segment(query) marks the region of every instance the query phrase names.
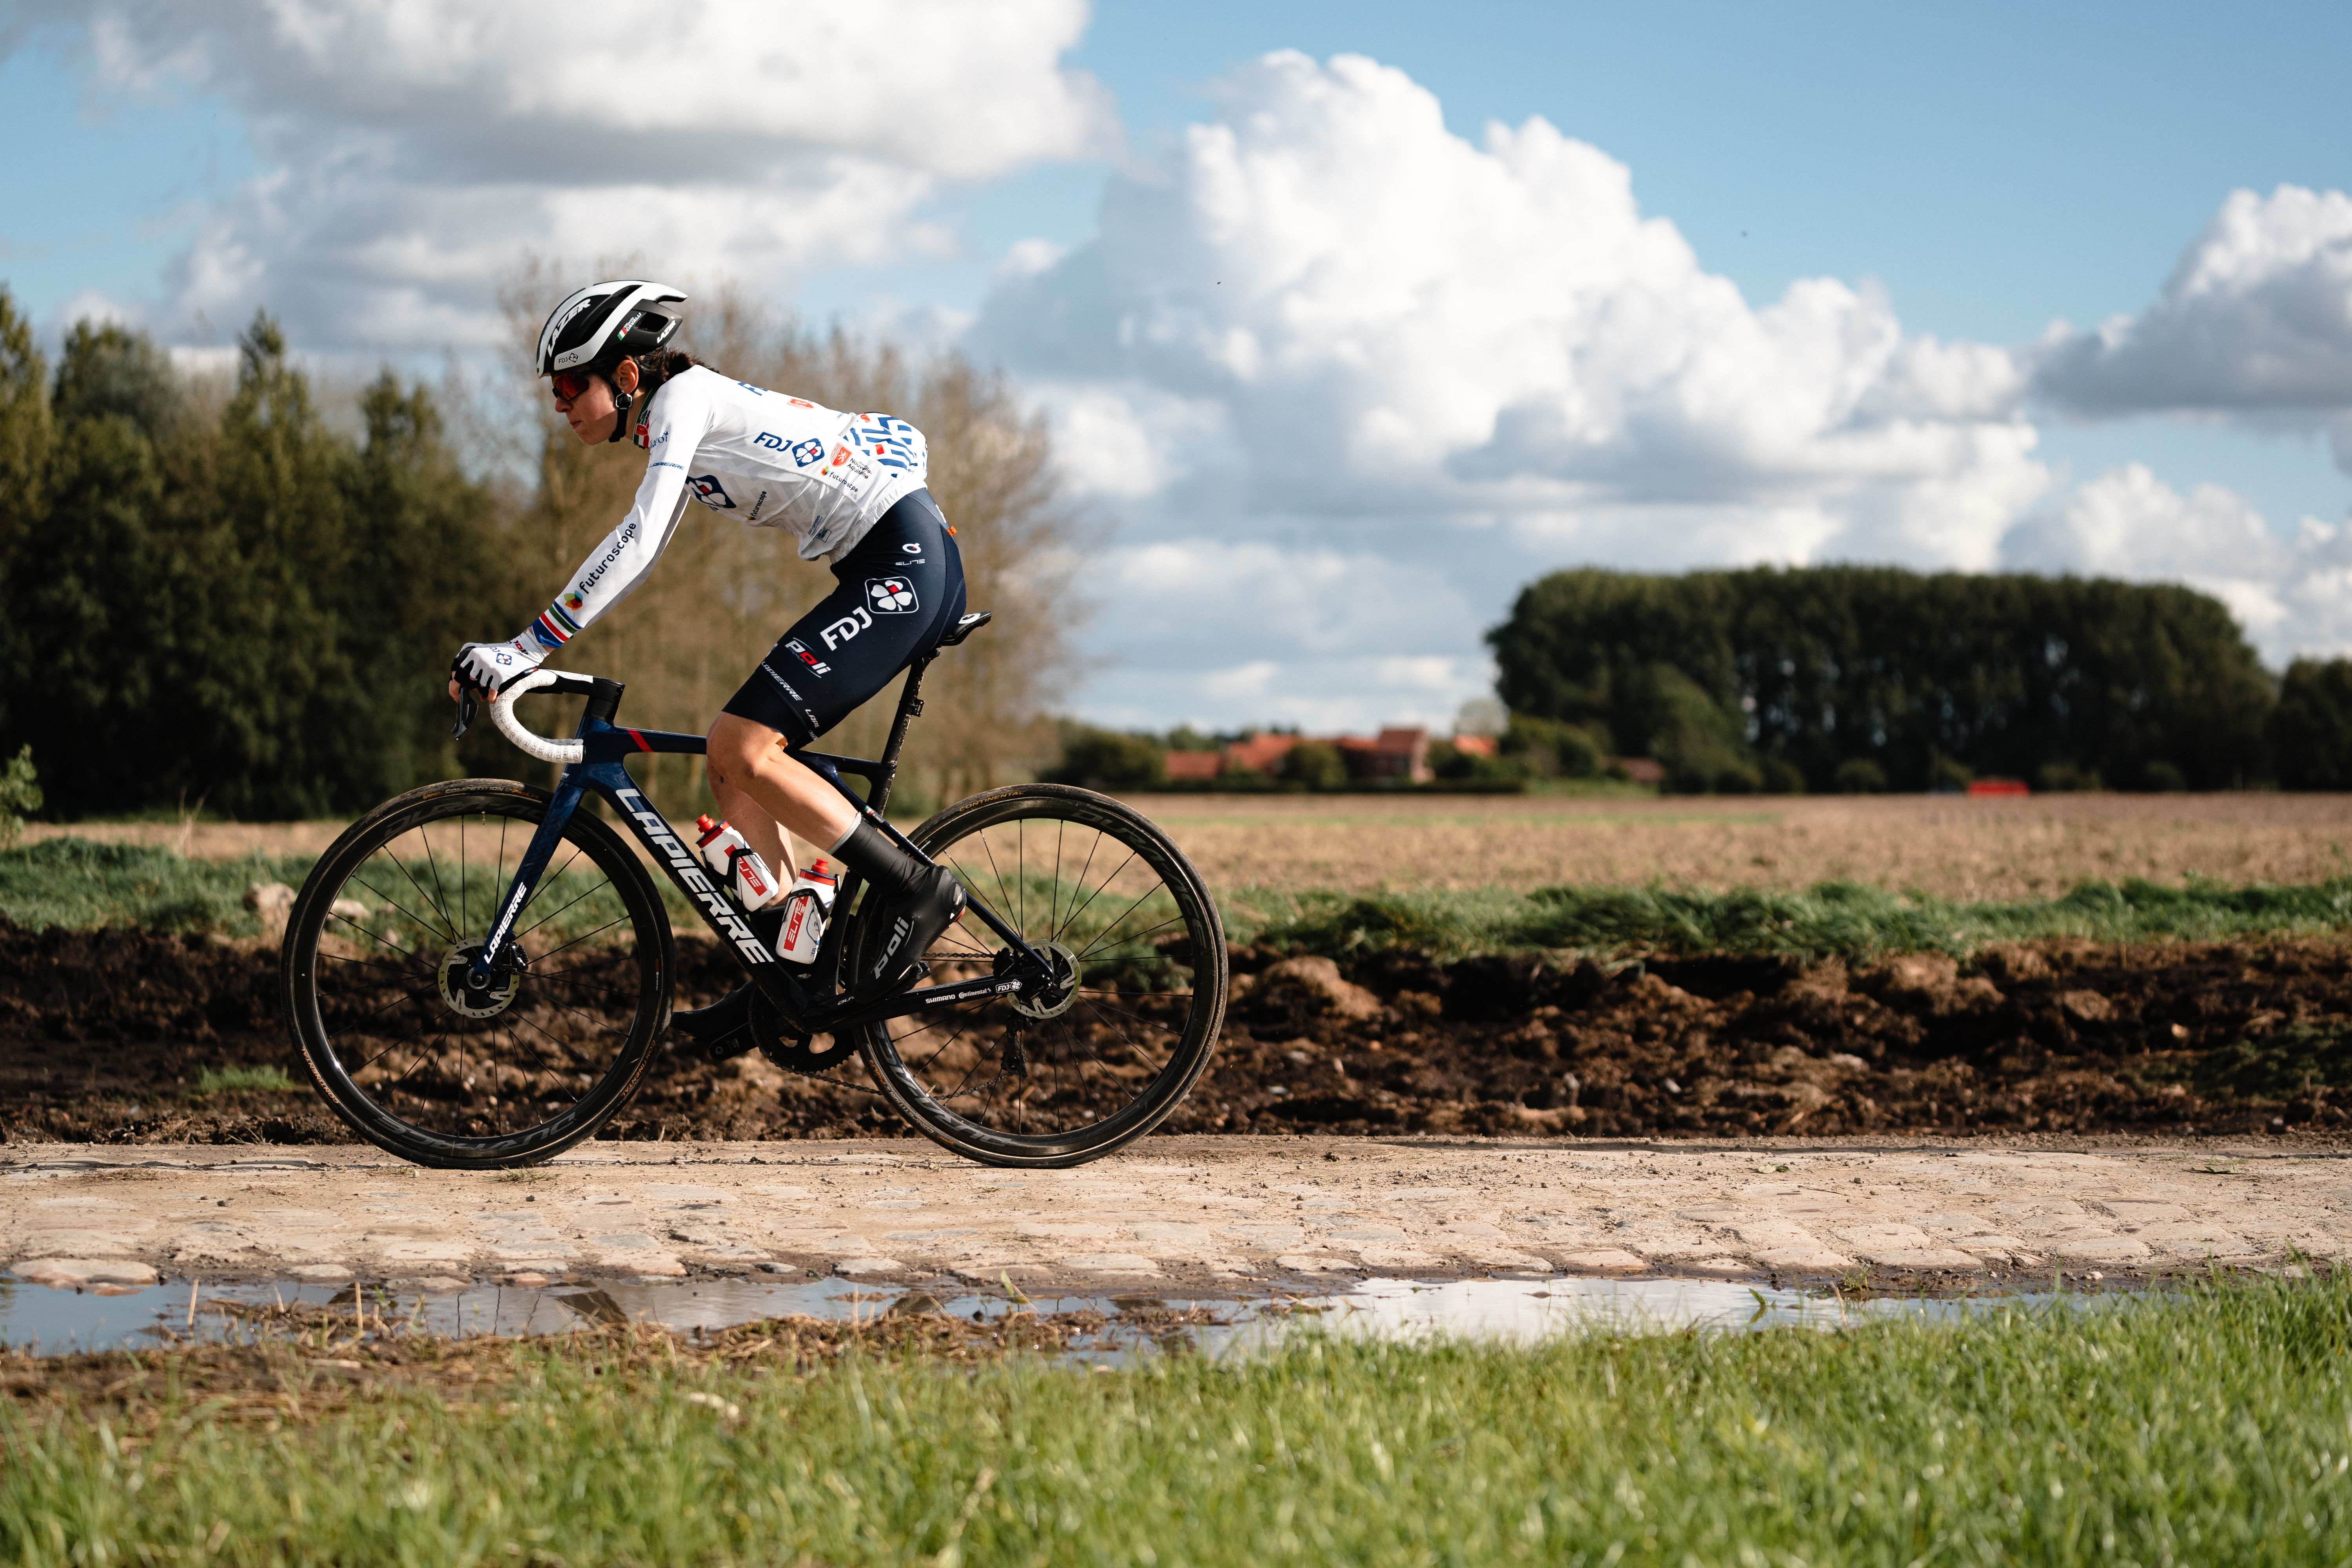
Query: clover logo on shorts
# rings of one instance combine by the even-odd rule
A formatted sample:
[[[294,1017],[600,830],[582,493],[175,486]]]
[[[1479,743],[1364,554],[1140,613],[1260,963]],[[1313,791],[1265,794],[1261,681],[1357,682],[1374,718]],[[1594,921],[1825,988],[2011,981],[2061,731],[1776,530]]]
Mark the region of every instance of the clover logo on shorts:
[[[919,606],[917,593],[911,582],[904,577],[893,576],[866,581],[866,606],[875,614],[905,614],[914,612]]]

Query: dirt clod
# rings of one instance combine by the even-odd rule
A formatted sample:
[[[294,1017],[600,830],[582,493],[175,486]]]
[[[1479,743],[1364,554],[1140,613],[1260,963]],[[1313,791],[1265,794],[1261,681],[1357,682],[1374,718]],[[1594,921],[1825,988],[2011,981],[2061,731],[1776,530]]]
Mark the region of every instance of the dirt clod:
[[[1234,952],[1236,1001],[1213,1068],[1166,1126],[1174,1132],[1394,1131],[1664,1136],[1927,1131],[2143,1131],[2172,1134],[2343,1128],[2352,1118],[2352,951],[2340,942],[2298,941],[2102,948],[2079,942],[2002,948],[1970,963],[1917,955],[1859,964],[1743,957],[1656,958],[1616,968],[1518,954],[1440,964],[1413,952],[1384,952],[1350,964],[1251,948]],[[81,1142],[343,1142],[352,1135],[308,1089],[195,1093],[204,1069],[281,1063],[300,1082],[280,1021],[275,948],[128,931],[32,933],[0,922],[0,1130],[7,1138]],[[762,1139],[905,1132],[877,1098],[850,1086],[782,1073],[754,1056],[717,1067],[666,1055],[604,1135],[627,1138]],[[709,1001],[736,984],[737,971],[710,943],[679,943],[679,1006]]]

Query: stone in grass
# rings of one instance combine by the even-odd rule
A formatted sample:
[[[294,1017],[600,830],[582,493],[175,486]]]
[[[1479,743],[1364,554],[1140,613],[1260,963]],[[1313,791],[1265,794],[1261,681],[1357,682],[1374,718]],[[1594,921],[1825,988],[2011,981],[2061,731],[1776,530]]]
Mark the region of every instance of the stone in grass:
[[[147,1265],[116,1259],[49,1258],[26,1260],[15,1265],[10,1272],[19,1279],[54,1289],[110,1290],[152,1287],[160,1281],[156,1270]]]

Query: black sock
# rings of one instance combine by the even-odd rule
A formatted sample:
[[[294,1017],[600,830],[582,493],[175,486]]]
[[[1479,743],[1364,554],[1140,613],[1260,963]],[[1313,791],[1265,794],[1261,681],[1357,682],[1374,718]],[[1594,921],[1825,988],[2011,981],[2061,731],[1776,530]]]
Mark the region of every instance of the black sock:
[[[754,934],[772,953],[776,951],[776,944],[782,933],[786,911],[781,905],[753,911],[745,916],[746,922]]]
[[[862,818],[848,836],[829,851],[876,889],[885,901],[895,902],[908,897],[926,868],[885,837],[869,820]]]

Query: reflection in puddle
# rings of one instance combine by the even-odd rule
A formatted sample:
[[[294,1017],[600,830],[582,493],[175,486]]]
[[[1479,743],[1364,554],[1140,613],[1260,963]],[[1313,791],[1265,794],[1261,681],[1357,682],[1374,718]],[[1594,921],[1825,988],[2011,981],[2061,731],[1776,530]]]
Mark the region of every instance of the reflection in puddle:
[[[0,1278],[0,1347],[44,1355],[202,1342],[237,1342],[272,1331],[236,1315],[235,1308],[295,1304],[352,1315],[354,1327],[450,1337],[557,1335],[581,1327],[641,1322],[683,1331],[713,1331],[762,1319],[801,1315],[841,1321],[929,1311],[983,1321],[1013,1310],[1003,1296],[862,1285],[838,1278],[792,1283],[744,1279],[520,1288],[498,1284],[451,1291],[278,1284],[200,1285],[183,1279],[109,1297],[54,1289]],[[1568,1331],[1640,1333],[1696,1329],[1738,1331],[1796,1326],[1827,1329],[1892,1318],[1948,1319],[1999,1302],[2032,1305],[2050,1297],[1844,1299],[1721,1280],[1560,1278],[1433,1282],[1377,1279],[1316,1299],[1166,1299],[1144,1295],[1039,1297],[1030,1304],[1041,1313],[1095,1311],[1110,1321],[1075,1352],[1080,1360],[1121,1360],[1159,1342],[1152,1319],[1171,1310],[1206,1309],[1221,1321],[1183,1331],[1192,1346],[1207,1353],[1253,1353],[1304,1331],[1396,1338],[1437,1334],[1524,1343]]]

